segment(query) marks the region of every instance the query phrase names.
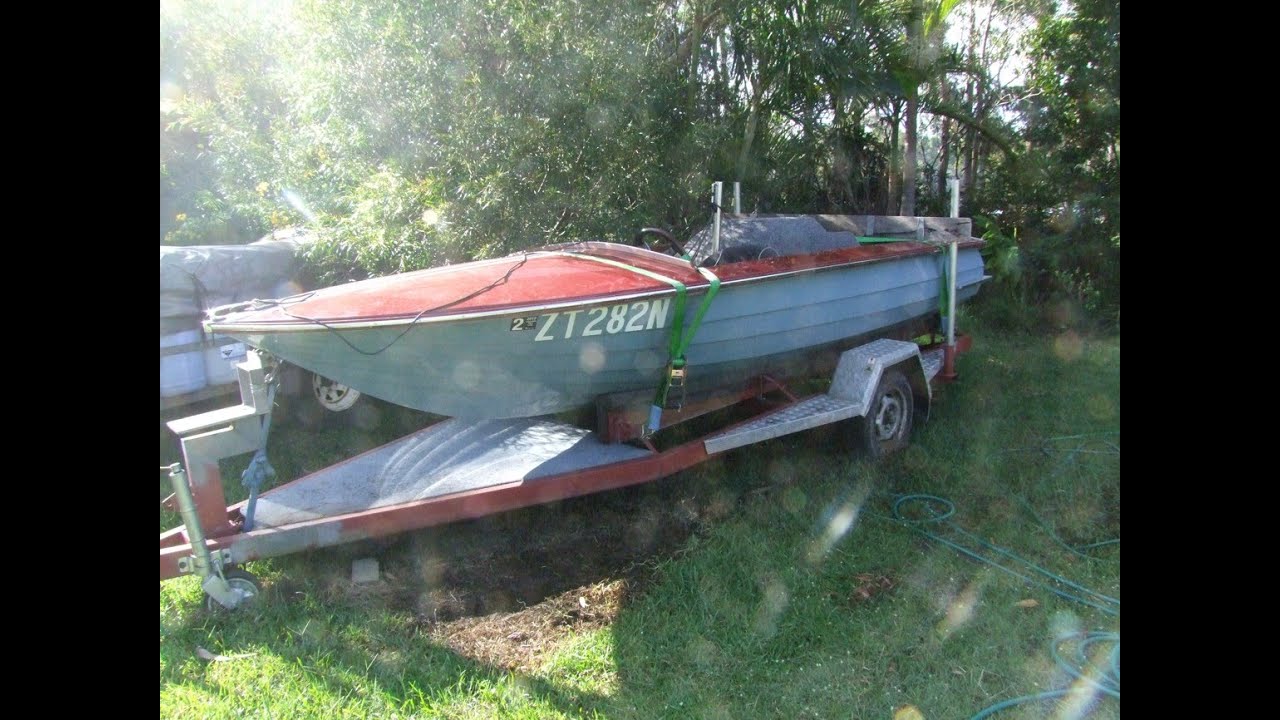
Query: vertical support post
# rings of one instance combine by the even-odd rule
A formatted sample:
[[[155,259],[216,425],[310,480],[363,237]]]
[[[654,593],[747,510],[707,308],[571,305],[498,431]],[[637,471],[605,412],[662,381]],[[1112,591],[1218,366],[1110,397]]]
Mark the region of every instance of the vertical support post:
[[[941,374],[943,378],[948,381],[954,380],[957,376],[954,365],[956,354],[955,326],[957,277],[958,267],[958,241],[954,239],[948,243],[949,252],[948,265],[948,287],[947,338],[944,353],[944,362]]]
[[[948,330],[948,345],[955,345],[955,325],[957,276],[958,268],[958,243],[955,239],[949,243],[949,274],[948,281],[949,285]]]
[[[740,193],[741,185],[740,181],[734,181],[734,214],[739,215],[742,213],[741,208],[741,197]]]
[[[712,256],[718,256],[720,252],[721,210],[723,183],[722,181],[717,181],[713,183],[713,202],[715,209],[713,232],[713,243]]]
[[[955,326],[957,273],[958,269],[958,248],[957,241],[953,240],[949,243],[948,274],[948,303],[946,332],[947,336],[944,352],[943,368],[940,372],[940,378],[948,382],[956,379],[955,365],[956,351]],[[950,191],[950,217],[959,218],[959,177],[948,177],[948,187]]]

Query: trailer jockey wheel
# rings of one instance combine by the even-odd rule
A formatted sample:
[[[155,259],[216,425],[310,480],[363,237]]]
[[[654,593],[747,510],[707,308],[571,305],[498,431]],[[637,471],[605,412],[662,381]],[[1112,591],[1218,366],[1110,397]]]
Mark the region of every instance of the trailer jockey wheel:
[[[260,582],[256,576],[245,570],[238,568],[224,571],[223,576],[232,588],[239,591],[245,596],[236,610],[254,602],[261,591]],[[226,611],[225,607],[211,596],[206,593],[205,600],[207,609],[211,612]]]
[[[855,432],[859,444],[869,458],[878,459],[903,449],[908,444],[914,411],[912,389],[905,375],[899,369],[889,369],[883,375],[878,385],[866,416],[859,419]]]

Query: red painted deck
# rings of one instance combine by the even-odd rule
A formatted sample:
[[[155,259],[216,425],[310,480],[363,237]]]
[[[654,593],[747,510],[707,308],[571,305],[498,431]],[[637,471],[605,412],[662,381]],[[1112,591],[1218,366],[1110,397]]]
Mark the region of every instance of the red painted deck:
[[[220,331],[241,324],[295,323],[301,319],[331,323],[389,320],[489,312],[570,302],[591,302],[617,296],[668,290],[671,285],[636,272],[570,254],[588,255],[634,266],[678,281],[693,289],[709,284],[687,261],[647,250],[609,243],[583,243],[495,259],[393,275],[315,291],[301,301],[259,310],[231,313],[215,323]],[[712,269],[723,283],[814,269],[936,252],[938,248],[918,242],[868,245],[824,252],[813,255],[778,257],[719,266]]]

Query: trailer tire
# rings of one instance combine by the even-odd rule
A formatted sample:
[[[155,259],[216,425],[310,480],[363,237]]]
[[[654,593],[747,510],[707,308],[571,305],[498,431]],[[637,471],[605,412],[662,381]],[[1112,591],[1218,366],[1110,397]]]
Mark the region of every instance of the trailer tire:
[[[914,409],[914,399],[911,384],[901,370],[892,367],[883,374],[874,394],[866,416],[858,419],[854,425],[855,438],[861,450],[870,458],[876,460],[899,451],[907,446],[911,432]]]

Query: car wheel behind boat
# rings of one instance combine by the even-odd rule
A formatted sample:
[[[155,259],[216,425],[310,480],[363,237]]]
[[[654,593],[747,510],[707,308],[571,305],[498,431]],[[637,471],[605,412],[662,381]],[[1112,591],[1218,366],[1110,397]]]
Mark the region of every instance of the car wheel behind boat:
[[[373,400],[359,391],[308,370],[286,364],[277,396],[277,417],[286,422],[295,423],[308,427],[346,427],[357,423],[356,417],[370,411]]]
[[[322,409],[334,413],[341,413],[349,411],[360,402],[362,395],[359,391],[325,377],[317,373],[310,373],[310,384],[311,394]]]

